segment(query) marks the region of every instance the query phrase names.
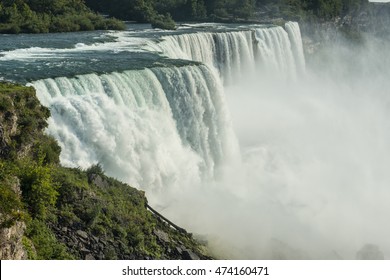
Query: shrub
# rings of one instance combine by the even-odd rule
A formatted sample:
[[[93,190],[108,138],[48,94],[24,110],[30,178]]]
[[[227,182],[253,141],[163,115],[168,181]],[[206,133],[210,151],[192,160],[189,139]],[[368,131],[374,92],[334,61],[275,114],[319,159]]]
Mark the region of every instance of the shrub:
[[[0,217],[0,228],[7,228],[13,226],[16,221],[22,220],[24,216],[23,207],[22,203],[18,194],[12,189],[12,185],[15,184],[10,175],[4,175],[4,168],[3,163],[0,162],[0,212],[1,216]]]
[[[165,15],[157,15],[152,18],[151,23],[151,24],[153,28],[157,28],[169,30],[175,30],[176,28],[176,24],[170,15],[171,14],[167,14]]]
[[[32,219],[27,225],[27,228],[25,234],[31,242],[25,239],[23,243],[24,243],[30,253],[29,258],[33,259],[46,260],[60,260],[73,259],[73,256],[68,253],[65,246],[61,243],[58,242],[55,236],[45,224],[44,222],[36,219]],[[35,249],[36,253],[30,254],[33,252],[31,243]]]
[[[39,163],[28,160],[21,162],[21,166],[19,172],[19,177],[21,180],[21,184],[23,199],[27,204],[30,211],[33,217],[37,217],[46,218],[49,207],[55,205],[57,197],[58,197],[57,186],[52,180],[51,175],[51,167],[49,166],[42,165],[43,158]]]
[[[89,168],[88,168],[86,172],[87,172],[88,176],[89,177],[94,174],[99,175],[104,175],[104,172],[102,167],[100,163],[98,163],[93,165]]]

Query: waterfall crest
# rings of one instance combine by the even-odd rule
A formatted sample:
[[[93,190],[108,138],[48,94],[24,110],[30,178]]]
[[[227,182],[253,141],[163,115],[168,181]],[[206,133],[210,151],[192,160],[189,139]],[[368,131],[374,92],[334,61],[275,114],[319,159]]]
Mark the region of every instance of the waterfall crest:
[[[249,30],[239,31],[213,32],[202,32],[176,35],[164,36],[160,42],[156,45],[149,45],[147,49],[161,52],[170,58],[179,59],[184,59],[201,62],[217,69],[226,83],[230,83],[230,81],[239,79],[241,76],[253,73],[263,72],[277,72],[281,75],[294,78],[305,69],[305,61],[303,52],[302,41],[299,25],[294,22],[287,22],[284,28],[279,26],[265,27],[253,27]]]

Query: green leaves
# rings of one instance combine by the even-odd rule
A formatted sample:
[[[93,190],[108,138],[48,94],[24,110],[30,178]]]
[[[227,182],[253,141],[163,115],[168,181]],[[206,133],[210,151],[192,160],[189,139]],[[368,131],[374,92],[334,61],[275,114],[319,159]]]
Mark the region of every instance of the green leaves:
[[[51,176],[52,170],[51,166],[42,164],[44,159],[40,159],[38,162],[26,160],[22,162],[18,174],[21,181],[21,184],[23,199],[27,204],[31,214],[34,217],[46,218],[49,208],[55,205],[58,195],[58,187],[53,181]]]
[[[86,30],[105,29],[124,29],[125,25],[120,21],[113,19],[106,19],[102,16],[94,13],[86,6],[82,0],[18,0],[16,1],[3,1],[4,3],[0,5],[0,33],[35,33],[58,32],[64,32]]]
[[[175,24],[173,20],[187,21],[194,20],[218,19],[222,20],[249,19],[255,10],[256,0],[210,0],[206,1],[202,0],[114,0],[110,1],[106,0],[87,0],[86,2],[89,7],[96,10],[124,20],[132,20],[140,22],[150,22],[153,27],[167,29],[175,29]]]
[[[27,250],[29,259],[48,260],[60,260],[73,259],[73,256],[68,253],[64,245],[58,242],[55,236],[47,226],[44,222],[38,219],[32,219],[27,225],[27,229],[25,234],[27,238],[24,238],[23,242],[25,247]]]

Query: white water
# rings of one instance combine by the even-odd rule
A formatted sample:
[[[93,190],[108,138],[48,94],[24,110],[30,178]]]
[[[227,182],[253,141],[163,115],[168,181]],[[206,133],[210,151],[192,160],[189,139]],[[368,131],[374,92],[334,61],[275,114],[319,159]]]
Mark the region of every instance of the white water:
[[[205,235],[214,253],[224,258],[354,258],[357,251],[366,243],[375,243],[389,259],[390,245],[388,239],[390,233],[386,213],[390,213],[388,184],[390,177],[386,167],[390,165],[389,100],[385,93],[388,85],[384,73],[377,72],[376,80],[345,71],[336,63],[345,58],[344,53],[330,53],[330,58],[306,75],[305,63],[298,24],[288,23],[285,30],[279,27],[234,32],[186,34],[166,37],[161,43],[147,47],[174,58],[183,58],[204,62],[207,66],[189,66],[178,68],[157,68],[102,75],[85,75],[74,78],[57,78],[33,82],[42,102],[51,108],[53,116],[50,120],[49,132],[58,139],[63,149],[61,160],[65,165],[86,167],[99,161],[108,173],[146,191],[151,201],[162,213],[191,231]],[[377,64],[365,62],[361,64],[373,70]],[[234,132],[230,119],[231,114],[234,125]],[[223,77],[225,88],[218,74]]]
[[[94,163],[100,163],[109,174],[127,182],[134,186],[148,190],[152,196],[162,191],[171,191],[200,184],[202,179],[215,177],[222,167],[238,157],[238,148],[229,119],[221,86],[216,75],[205,66],[190,66],[178,68],[159,68],[131,71],[98,76],[94,74],[81,76],[74,78],[61,78],[41,80],[33,84],[42,103],[51,108],[52,116],[49,122],[49,133],[58,140],[62,148],[61,161],[65,166],[79,166],[85,169]]]
[[[176,58],[185,59],[202,62],[210,66],[214,66],[220,73],[226,84],[229,84],[240,79],[244,73],[252,75],[257,73],[266,74],[269,70],[276,71],[281,75],[290,78],[295,78],[297,73],[303,73],[305,66],[302,43],[299,27],[297,23],[290,22],[286,24],[287,33],[282,27],[273,27],[267,28],[261,27],[254,27],[248,31],[243,31],[212,33],[198,33],[167,36],[163,37],[163,41],[157,45],[149,45],[149,50],[159,51],[172,58]]]

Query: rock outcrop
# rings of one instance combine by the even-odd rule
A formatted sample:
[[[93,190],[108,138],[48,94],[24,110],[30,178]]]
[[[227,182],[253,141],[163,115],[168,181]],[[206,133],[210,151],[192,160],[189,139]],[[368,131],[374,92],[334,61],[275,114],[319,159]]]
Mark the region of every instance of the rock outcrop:
[[[25,223],[21,221],[14,221],[13,217],[11,217],[8,214],[0,213],[0,260],[21,260],[27,258],[27,254],[24,248],[23,243],[23,238],[26,227]],[[11,187],[11,191],[20,197],[21,193],[20,188],[18,180],[15,180]],[[1,188],[6,186],[0,186]]]
[[[26,259],[27,255],[23,245],[22,239],[24,235],[25,227],[26,227],[24,223],[18,221],[12,226],[8,228],[4,228],[0,229],[0,260],[19,260]]]

